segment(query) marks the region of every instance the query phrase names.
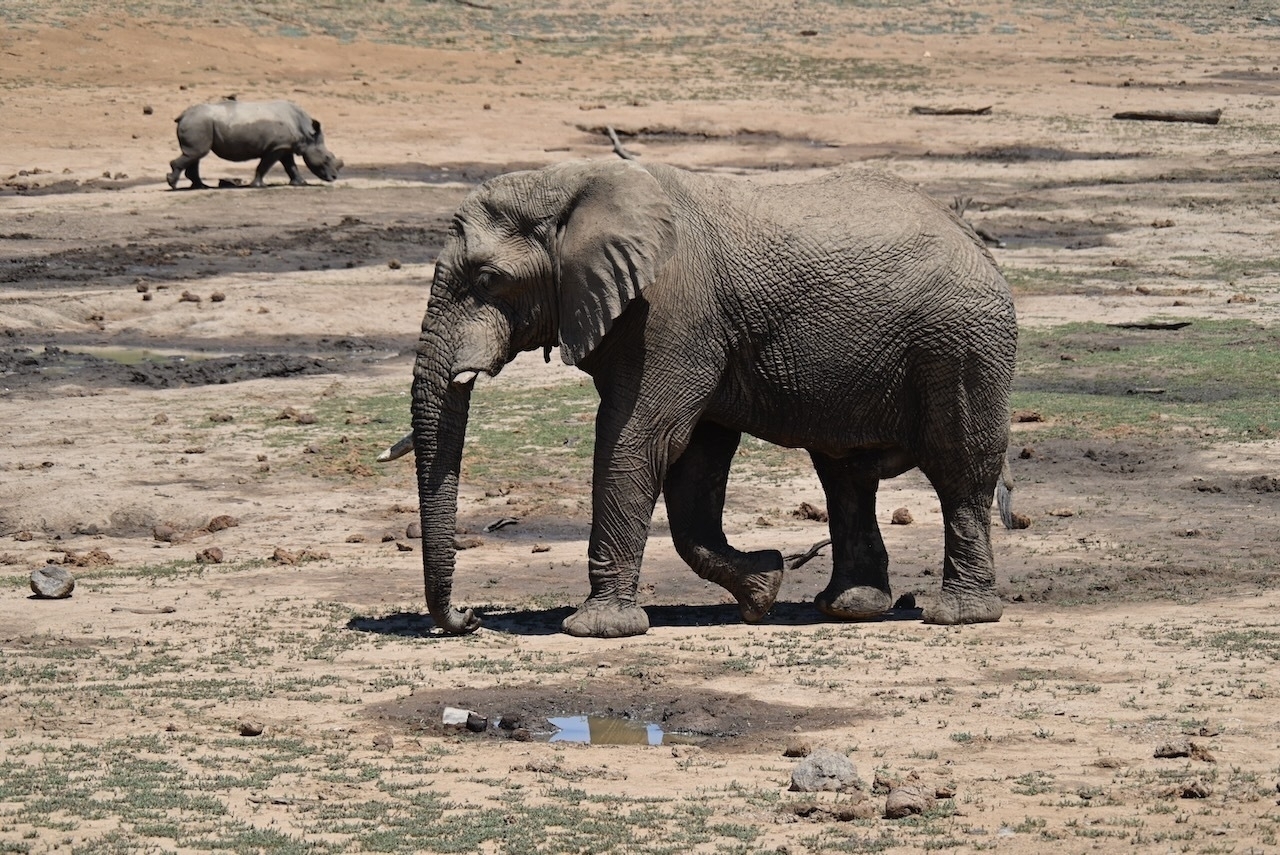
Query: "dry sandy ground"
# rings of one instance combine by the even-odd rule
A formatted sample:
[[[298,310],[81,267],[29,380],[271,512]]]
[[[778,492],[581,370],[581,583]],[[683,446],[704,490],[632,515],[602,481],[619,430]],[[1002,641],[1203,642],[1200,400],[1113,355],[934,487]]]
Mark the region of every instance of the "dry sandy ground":
[[[455,601],[484,608],[487,628],[465,639],[432,635],[421,601],[418,543],[403,535],[417,508],[409,465],[373,469],[369,456],[402,432],[412,346],[444,226],[469,187],[491,173],[578,157],[611,157],[605,124],[639,157],[768,181],[865,159],[945,198],[972,196],[969,218],[1007,242],[994,253],[1016,283],[1023,325],[1233,317],[1273,322],[1277,308],[1274,13],[1247,3],[1162,20],[1156,7],[1011,8],[941,2],[884,11],[789,2],[746,16],[727,3],[617,6],[610,18],[635,23],[631,36],[594,40],[590,15],[507,16],[478,4],[381,4],[377,26],[339,38],[234,3],[219,21],[180,22],[158,1],[147,20],[23,4],[0,35],[0,369],[0,809],[0,851],[278,850],[782,852],[954,850],[1247,852],[1277,848],[1280,670],[1274,575],[1279,443],[1223,443],[1184,429],[1160,441],[1112,436],[1040,440],[1043,423],[1015,424],[1017,502],[1033,526],[995,535],[1004,620],[988,627],[925,627],[911,610],[865,625],[827,623],[809,605],[830,571],[822,556],[789,575],[771,619],[753,628],[676,558],[659,512],[643,573],[653,629],[643,638],[582,643],[556,631],[585,591],[586,481],[496,482],[479,475],[464,485],[459,522],[474,533],[503,516],[521,520],[459,555]],[[170,119],[191,102],[229,95],[295,98],[320,119],[347,169],[335,186],[170,193],[163,177],[176,150]],[[801,455],[779,469],[745,455],[735,473],[726,521],[734,544],[802,551],[825,532],[790,511],[823,498]],[[880,505],[896,591],[926,598],[937,588],[941,516],[924,480],[911,474],[883,486]],[[867,785],[915,774],[936,803],[922,818],[880,819],[884,797],[789,793],[792,741],[848,754]],[[577,746],[545,741],[547,715],[610,714],[700,737],[693,746]],[[530,742],[441,730],[445,705],[522,718]],[[582,383],[572,369],[522,358],[475,393]],[[29,599],[27,575],[45,562],[69,562],[80,583],[70,600]],[[1113,122],[1118,109],[1224,109],[1219,126]],[[416,19],[423,45],[389,43],[388,9]],[[911,116],[914,105],[994,107],[989,117]],[[204,176],[249,179],[251,167],[208,159]],[[1232,276],[1206,277],[1198,255],[1237,259]],[[185,362],[120,364],[137,350],[186,356]],[[912,526],[887,525],[896,507],[912,510]],[[246,717],[265,726],[257,739],[237,735]],[[220,514],[240,524],[210,534],[205,526]],[[193,563],[214,546],[224,563]]]

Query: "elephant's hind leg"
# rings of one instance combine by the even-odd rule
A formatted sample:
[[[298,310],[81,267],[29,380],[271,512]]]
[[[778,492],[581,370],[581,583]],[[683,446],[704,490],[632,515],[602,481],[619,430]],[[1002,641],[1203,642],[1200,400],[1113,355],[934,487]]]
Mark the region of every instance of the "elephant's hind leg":
[[[932,479],[941,503],[945,529],[945,545],[942,590],[936,604],[925,609],[924,618],[926,622],[946,625],[998,621],[1002,613],[1002,604],[996,592],[993,555],[990,538],[990,525],[992,496],[1003,465],[1003,453],[973,461],[974,473],[955,484]]]
[[[783,578],[782,554],[776,550],[742,552],[729,545],[723,530],[723,511],[730,464],[740,440],[740,433],[706,422],[698,424],[685,451],[669,468],[664,484],[664,493],[673,541],[678,552],[700,577],[721,585],[736,598],[744,621],[756,622],[762,619],[773,605]]]
[[[882,614],[891,608],[892,597],[888,574],[888,554],[876,520],[876,495],[879,479],[876,473],[868,470],[860,459],[836,459],[814,452],[810,454],[827,497],[833,555],[833,571],[828,587],[815,598],[815,605],[826,615],[847,620],[868,619]]]

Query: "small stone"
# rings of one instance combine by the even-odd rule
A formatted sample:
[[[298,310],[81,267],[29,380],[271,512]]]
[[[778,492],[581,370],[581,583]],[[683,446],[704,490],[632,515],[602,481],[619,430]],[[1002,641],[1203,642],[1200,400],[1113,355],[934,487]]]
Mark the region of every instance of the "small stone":
[[[421,527],[421,523],[418,521],[412,521],[406,527],[405,537],[408,539],[421,539],[422,534]]]
[[[501,715],[498,721],[498,727],[503,730],[509,731],[513,731],[521,727],[523,723],[522,715],[509,713]]]
[[[1034,423],[1043,422],[1043,415],[1036,411],[1032,410],[1020,410],[1012,412],[1012,421],[1016,423]]]
[[[368,539],[362,534],[357,533],[347,536],[345,542],[354,544],[365,543]]]
[[[1181,798],[1188,799],[1201,799],[1208,798],[1212,793],[1211,788],[1198,779],[1183,785],[1180,795]]]
[[[23,530],[16,532],[13,536],[13,540],[20,542],[30,542],[33,538],[33,534],[28,530]]]
[[[1032,521],[1030,517],[1024,514],[1013,512],[1011,520],[1013,529],[1024,529],[1028,528],[1032,525]]]
[[[184,290],[179,298],[179,302],[201,303],[202,299],[200,296],[189,291]]]
[[[473,712],[468,714],[467,720],[465,726],[468,731],[476,733],[484,733],[488,728],[489,723],[488,718]]]
[[[156,415],[153,419],[152,424],[158,426],[167,424],[169,420],[167,414],[161,413]]]
[[[552,547],[542,544],[536,544],[532,547],[531,552],[536,554],[539,553],[546,553],[550,551]]]
[[[1169,759],[1190,757],[1193,745],[1189,742],[1185,742],[1175,743],[1171,742],[1159,745],[1155,750],[1153,756],[1157,758]]]
[[[373,747],[387,750],[394,748],[394,740],[391,734],[385,733],[380,733],[373,738]]]
[[[484,539],[477,537],[455,537],[454,541],[456,550],[465,550],[479,547],[484,545]]]
[[[892,512],[891,520],[891,524],[896,525],[908,525],[912,524],[914,520],[912,515],[907,507],[899,507]]]
[[[381,540],[384,543],[397,541],[397,537],[394,532],[388,532],[390,531],[382,533]]]
[[[238,519],[232,516],[223,514],[225,515],[218,515],[212,518],[206,527],[209,532],[215,532],[240,525]]]
[[[812,745],[806,740],[793,740],[788,742],[783,752],[783,757],[794,758],[801,758],[810,756],[812,752]]]
[[[412,552],[413,548],[410,544],[400,541],[396,541],[396,547],[398,551],[403,552]]]
[[[1075,516],[1075,511],[1070,508],[1063,507],[1049,510],[1048,515],[1061,518],[1069,518]]]
[[[154,108],[150,105],[143,105],[142,111],[144,115],[152,115],[154,112]]]
[[[175,526],[165,523],[161,523],[153,527],[152,533],[155,540],[161,542],[175,543],[180,542],[184,539],[183,535]]]
[[[233,421],[234,417],[230,414],[216,413],[209,416],[209,421],[216,423],[228,423]]]
[[[223,562],[224,558],[224,552],[218,547],[214,546],[202,550],[197,554],[196,559],[197,563],[202,564],[219,564]]]
[[[935,799],[921,787],[916,785],[904,785],[891,790],[886,798],[885,811],[884,816],[889,819],[899,819],[914,815],[920,815],[934,806]]]
[[[75,587],[75,579],[69,571],[57,565],[46,565],[32,571],[30,578],[30,589],[41,599],[61,599],[70,597]]]
[[[387,261],[387,266],[393,270],[397,270],[401,268],[402,264],[398,259],[393,258]]]
[[[1035,449],[1031,446],[1024,446],[1019,453],[1019,458],[1024,460],[1033,458],[1035,454]]]
[[[854,790],[861,790],[861,783],[854,764],[844,755],[828,749],[817,749],[798,764],[792,772],[790,790],[801,792],[815,792],[824,791],[847,792]]]
[[[510,732],[510,738],[515,741],[526,742],[530,741],[532,737],[530,731],[526,728],[521,727],[515,729]]]
[[[213,292],[210,297],[211,302],[218,303],[222,302],[226,300],[226,295],[222,292]]]
[[[270,560],[283,564],[290,565],[297,565],[299,558],[298,554],[278,547],[274,551]]]
[[[166,724],[165,731],[168,732],[179,732],[179,727],[176,722],[171,721]]]
[[[245,718],[238,721],[238,730],[240,735],[246,737],[256,737],[263,733],[265,728],[263,723],[257,719]]]
[[[145,292],[142,296],[142,301],[153,301],[153,294],[149,292]]]
[[[146,293],[150,291],[150,286],[147,282],[143,281],[136,282],[136,291],[139,293]]]
[[[80,567],[95,568],[114,564],[113,558],[106,552],[96,547],[83,553],[76,553],[69,550],[65,551],[62,564]]]

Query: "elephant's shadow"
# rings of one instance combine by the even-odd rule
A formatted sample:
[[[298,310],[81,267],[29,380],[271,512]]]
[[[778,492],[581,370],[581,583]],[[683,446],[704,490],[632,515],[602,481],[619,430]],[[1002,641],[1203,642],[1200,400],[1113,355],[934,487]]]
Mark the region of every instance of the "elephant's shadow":
[[[504,633],[533,636],[562,633],[562,621],[575,611],[570,607],[520,610],[497,605],[475,608],[485,628]],[[645,607],[652,628],[671,627],[709,627],[741,624],[742,620],[737,607],[733,605],[686,606],[682,605],[651,605]],[[410,637],[424,637],[435,633],[435,623],[427,614],[399,612],[379,617],[356,616],[347,621],[347,630]],[[844,621],[835,621],[819,612],[811,602],[777,602],[760,624],[767,626],[805,626],[829,623],[851,623]],[[918,621],[923,616],[920,608],[897,608],[870,620],[859,622]]]

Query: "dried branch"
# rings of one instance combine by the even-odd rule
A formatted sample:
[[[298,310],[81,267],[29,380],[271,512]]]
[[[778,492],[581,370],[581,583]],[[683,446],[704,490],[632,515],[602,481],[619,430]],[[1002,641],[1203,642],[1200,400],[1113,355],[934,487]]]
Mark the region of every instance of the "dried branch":
[[[831,544],[831,539],[829,538],[816,543],[803,553],[797,553],[785,556],[783,559],[789,561],[788,569],[794,570],[797,569],[818,555],[822,549]]]
[[[605,130],[611,141],[615,153],[621,158],[625,160],[635,160],[634,156],[625,150],[616,132],[612,126],[606,126]]]

